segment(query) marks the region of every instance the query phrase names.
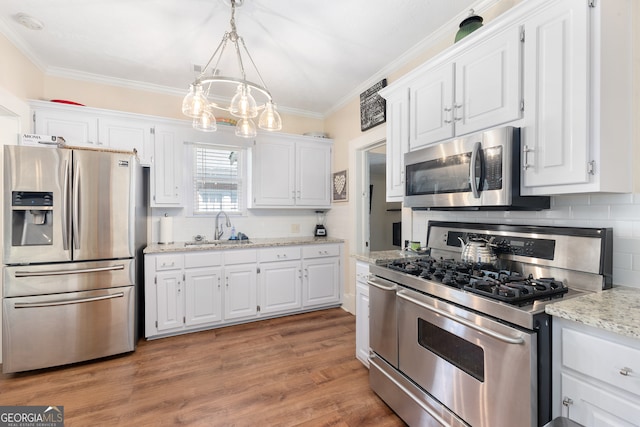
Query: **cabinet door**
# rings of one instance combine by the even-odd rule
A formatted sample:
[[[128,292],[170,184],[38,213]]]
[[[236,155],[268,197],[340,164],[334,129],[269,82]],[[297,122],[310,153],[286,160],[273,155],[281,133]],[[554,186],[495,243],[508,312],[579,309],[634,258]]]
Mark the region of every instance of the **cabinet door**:
[[[296,206],[324,207],[330,207],[331,201],[331,183],[330,179],[331,167],[331,146],[328,144],[308,142],[296,142]]]
[[[455,89],[455,102],[453,106],[453,118],[456,135],[463,135],[519,119],[521,115],[521,44],[521,31],[519,26],[513,25],[507,30],[473,47],[456,58]]]
[[[589,71],[589,43],[588,20],[589,8],[586,3],[567,0],[558,0],[538,14],[534,15],[525,22],[524,71],[527,125],[523,131],[523,186],[528,187],[583,183],[588,182],[589,140]]]
[[[303,261],[303,307],[333,304],[340,303],[339,258],[333,257],[328,258],[320,258]]]
[[[35,113],[35,133],[45,135],[62,136],[68,145],[76,146],[95,147],[103,147],[104,145],[98,138],[98,122],[97,118],[84,114],[80,111],[76,112],[48,110],[37,110]]]
[[[263,263],[260,264],[259,285],[260,301],[259,299],[261,313],[266,314],[296,310],[301,307],[301,266],[300,261],[281,261],[283,262]]]
[[[225,303],[224,312],[224,316],[225,320],[229,320],[254,317],[257,313],[257,289],[256,285],[257,281],[256,264],[245,265],[227,266],[224,270],[225,279],[224,298]]]
[[[410,87],[409,130],[409,146],[411,150],[453,137],[454,133],[453,119],[454,63],[449,63],[423,73]]]
[[[181,270],[172,270],[174,271],[159,272],[156,276],[157,314],[157,330],[160,332],[183,328],[184,324],[184,302],[182,276],[183,274]]]
[[[146,122],[132,119],[110,117],[99,119],[98,133],[100,141],[107,145],[112,149],[129,151],[134,149],[138,154],[141,165],[150,165],[152,151],[151,138],[151,131],[152,125]]]
[[[154,133],[154,156],[152,160],[151,175],[151,183],[152,187],[151,204],[152,207],[160,207],[171,206],[178,207],[182,205],[182,190],[183,148],[184,138],[180,129],[163,126],[156,126]]]
[[[637,426],[640,419],[640,405],[637,399],[633,399],[628,396],[611,392],[599,386],[577,378],[568,374],[562,374],[562,389],[563,401],[567,402],[567,416],[582,425],[592,427],[632,427]]]
[[[356,357],[367,366],[369,366],[369,289],[367,284],[357,282],[356,285]]]
[[[197,326],[215,323],[222,320],[222,295],[221,284],[222,268],[209,268],[186,270],[185,275],[185,322],[186,326]]]
[[[295,144],[291,141],[270,136],[254,142],[253,151],[253,175],[252,179],[253,193],[253,206],[293,206],[295,202]]]
[[[408,135],[409,119],[408,115],[409,103],[409,90],[405,88],[397,92],[391,93],[386,96],[387,119],[386,164],[386,199],[388,202],[397,201],[402,201],[405,193],[405,185],[404,154],[409,151],[409,139]]]

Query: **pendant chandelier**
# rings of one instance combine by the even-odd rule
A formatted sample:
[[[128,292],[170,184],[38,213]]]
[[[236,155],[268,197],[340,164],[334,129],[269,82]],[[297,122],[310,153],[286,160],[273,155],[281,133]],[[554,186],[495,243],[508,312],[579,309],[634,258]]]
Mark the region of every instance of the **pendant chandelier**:
[[[235,22],[235,6],[242,6],[244,0],[231,0],[231,8],[230,31],[225,32],[218,46],[196,80],[191,84],[188,93],[183,100],[182,109],[183,114],[193,118],[193,127],[199,130],[209,132],[217,130],[216,119],[213,113],[214,108],[225,111],[238,118],[235,133],[239,136],[249,138],[256,136],[257,132],[254,120],[262,109],[257,125],[263,130],[276,131],[282,129],[282,121],[270,94],[253,60],[246,47],[244,40],[237,32]],[[229,43],[233,52],[226,56],[232,56],[234,51],[240,76],[236,77],[221,76],[219,66]],[[254,70],[259,80],[260,84],[248,81],[245,72],[243,57],[243,51]],[[231,98],[226,103],[222,103],[218,100]],[[259,96],[260,104],[256,101],[254,95]],[[235,87],[235,94],[228,92]]]

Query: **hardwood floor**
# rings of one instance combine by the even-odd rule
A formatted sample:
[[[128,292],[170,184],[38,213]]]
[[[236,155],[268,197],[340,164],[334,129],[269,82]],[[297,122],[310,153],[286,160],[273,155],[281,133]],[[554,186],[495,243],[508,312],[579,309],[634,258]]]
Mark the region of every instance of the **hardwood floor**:
[[[355,357],[355,317],[341,309],[326,310],[150,341],[140,340],[134,353],[93,362],[28,373],[0,375],[0,405],[64,405],[65,426],[152,426],[194,425],[193,426],[399,426],[405,425],[368,387],[368,371]]]

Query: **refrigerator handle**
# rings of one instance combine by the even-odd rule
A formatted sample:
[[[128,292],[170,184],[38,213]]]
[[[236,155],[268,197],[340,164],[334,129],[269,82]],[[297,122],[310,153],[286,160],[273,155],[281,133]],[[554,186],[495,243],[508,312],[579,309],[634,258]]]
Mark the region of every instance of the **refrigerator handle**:
[[[63,248],[65,251],[69,249],[70,244],[69,239],[69,218],[68,214],[69,200],[69,178],[70,174],[68,161],[65,161],[63,182],[62,195],[61,212],[61,216],[63,243]]]
[[[73,237],[74,249],[80,249],[79,244],[80,234],[80,227],[79,223],[80,219],[80,214],[79,210],[80,202],[79,198],[80,196],[80,173],[79,168],[76,162],[74,160],[74,174],[73,178],[74,182],[73,189],[73,208],[72,206],[73,214]]]
[[[87,273],[103,272],[108,271],[124,270],[124,264],[119,264],[110,266],[68,270],[65,269],[61,270],[30,271],[15,271],[15,278],[32,277],[37,277],[57,275],[65,275]]]

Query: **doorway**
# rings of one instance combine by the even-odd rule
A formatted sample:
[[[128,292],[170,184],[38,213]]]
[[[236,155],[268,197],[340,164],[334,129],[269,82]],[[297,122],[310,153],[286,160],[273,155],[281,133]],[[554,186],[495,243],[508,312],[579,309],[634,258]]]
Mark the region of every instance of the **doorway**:
[[[366,225],[366,245],[370,251],[380,251],[400,249],[401,217],[401,203],[387,203],[386,198],[386,143],[382,142],[364,150],[366,156],[364,156],[366,173],[363,185],[365,192],[368,190],[367,204],[363,205],[362,218]]]

